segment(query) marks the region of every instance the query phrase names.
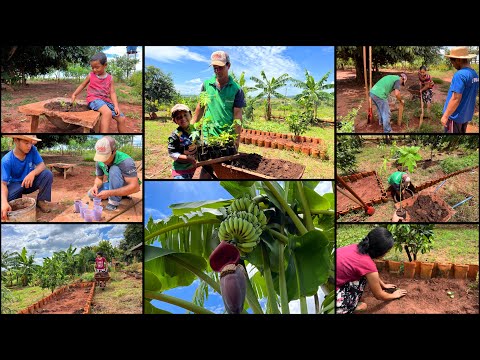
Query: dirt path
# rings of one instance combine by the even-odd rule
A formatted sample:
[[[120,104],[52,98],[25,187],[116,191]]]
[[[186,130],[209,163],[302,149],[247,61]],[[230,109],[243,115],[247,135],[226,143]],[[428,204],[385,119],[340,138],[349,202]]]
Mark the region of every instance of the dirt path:
[[[56,162],[78,164],[74,167],[73,174],[67,173],[67,178],[55,170],[53,172],[54,176],[52,188],[52,211],[49,213],[43,213],[37,208],[36,212],[37,218],[37,222],[49,222],[57,216],[65,211],[69,207],[73,207],[75,199],[84,197],[93,184],[95,177],[95,166],[93,162],[89,163],[83,161],[82,157],[78,156],[62,156],[42,155],[45,164],[56,163]],[[112,222],[142,222],[142,206],[137,206],[136,214],[133,208],[113,219]],[[38,191],[24,196],[35,198],[37,197]]]
[[[369,124],[367,122],[368,104],[366,100],[365,88],[364,84],[355,82],[355,70],[336,70],[336,91],[337,119],[346,115],[353,109],[360,107],[355,122],[355,131],[361,133],[383,133],[383,127],[378,124],[378,117],[375,105],[373,104],[374,121]],[[441,104],[445,103],[447,93],[440,89],[440,85],[436,84],[433,93],[433,102]],[[400,126],[396,125],[396,121],[391,123],[393,132],[406,132],[407,130],[405,115]],[[407,87],[417,84],[417,72],[405,72],[411,81],[407,81]],[[412,116],[408,121],[408,129],[417,129],[419,124],[419,118]],[[479,133],[479,127],[470,123],[467,128],[467,133]],[[401,96],[405,99],[411,99],[411,95],[408,90],[402,87],[401,91]],[[382,76],[390,74],[400,74],[400,71],[386,70],[382,70]],[[429,119],[424,119],[424,123],[428,123],[438,126],[437,123]],[[441,80],[451,83],[451,77],[445,77]],[[475,113],[477,116],[479,111],[477,106]],[[392,109],[392,113],[398,111]]]
[[[71,287],[73,288],[66,289],[63,293],[59,295],[53,300],[49,302],[33,313],[38,314],[82,314],[87,301],[88,297],[91,287]]]
[[[62,81],[58,83],[49,81],[51,82],[37,82],[28,84],[27,86],[18,88],[14,91],[2,91],[1,112],[1,131],[4,133],[25,133],[29,132],[29,121],[26,116],[18,111],[18,106],[41,101],[57,97],[70,97],[78,85]],[[119,102],[120,111],[126,115],[127,133],[142,133],[142,106]],[[48,121],[44,116],[40,116],[38,131],[40,133],[62,133],[65,132]],[[112,119],[109,128],[109,133],[118,133],[116,121]],[[86,92],[85,90],[79,95],[78,100],[86,100]],[[73,131],[68,131],[68,133],[83,133],[83,129],[80,128]]]
[[[368,285],[361,300],[366,303],[368,307],[365,313],[382,314],[479,314],[479,301],[478,282],[475,289],[475,282],[453,279],[435,278],[427,280],[415,279],[407,279],[382,272],[379,277],[386,283],[391,283],[402,289],[407,290],[407,295],[397,300],[387,301],[386,302],[375,299]],[[452,291],[454,296],[453,299],[448,296],[447,291]]]

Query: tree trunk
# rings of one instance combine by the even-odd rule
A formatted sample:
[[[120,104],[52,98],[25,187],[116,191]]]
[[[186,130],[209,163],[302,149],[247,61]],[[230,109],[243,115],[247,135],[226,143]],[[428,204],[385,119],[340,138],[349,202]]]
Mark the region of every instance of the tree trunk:
[[[269,95],[267,98],[267,120],[270,121],[271,117],[271,101],[270,101],[271,99]]]

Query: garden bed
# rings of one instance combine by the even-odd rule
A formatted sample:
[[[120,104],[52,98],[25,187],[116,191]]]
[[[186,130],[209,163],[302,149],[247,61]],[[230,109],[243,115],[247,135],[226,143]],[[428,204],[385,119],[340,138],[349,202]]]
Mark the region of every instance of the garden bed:
[[[382,282],[395,284],[398,288],[407,290],[407,295],[399,299],[390,301],[384,301],[375,299],[368,285],[360,301],[367,303],[367,310],[363,313],[386,314],[479,314],[479,306],[478,283],[446,278],[435,278],[426,280],[406,279],[387,273],[381,273]],[[454,296],[452,299],[447,292],[451,292]]]
[[[386,194],[380,181],[375,171],[367,172],[355,174],[343,177],[342,178],[356,193],[364,202],[368,204],[379,203],[387,200]],[[363,207],[339,192],[337,192],[337,213],[344,214],[351,210],[361,209]]]
[[[95,286],[95,282],[82,282],[68,285],[56,290],[51,294],[32,305],[20,311],[19,314],[85,314],[90,313],[91,302],[94,294]]]
[[[293,179],[297,179],[301,177],[306,166],[281,159],[269,159],[257,154],[248,154],[236,160],[232,161],[230,165],[235,168],[251,171],[264,175],[270,178]]]

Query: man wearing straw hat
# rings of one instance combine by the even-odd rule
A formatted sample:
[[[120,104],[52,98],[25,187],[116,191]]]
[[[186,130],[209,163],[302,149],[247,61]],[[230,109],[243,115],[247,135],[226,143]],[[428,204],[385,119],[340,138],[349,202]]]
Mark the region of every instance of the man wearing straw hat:
[[[34,144],[42,140],[32,135],[6,135],[12,137],[15,145],[14,149],[8,152],[1,160],[2,171],[1,172],[1,214],[2,220],[7,220],[7,212],[13,210],[8,202],[16,199],[21,198],[23,194],[29,194],[39,189],[36,205],[42,212],[50,212],[49,205],[51,198],[51,192],[53,180],[53,175],[51,171],[47,169],[43,160]]]
[[[479,89],[479,77],[476,71],[472,69],[469,63],[469,59],[476,57],[478,55],[468,53],[468,47],[464,46],[460,47],[455,47],[450,50],[450,54],[444,56],[449,58],[452,65],[457,71],[453,76],[444,107],[441,122],[445,129],[445,133],[466,133],[468,123],[472,120],[474,112],[476,99]]]

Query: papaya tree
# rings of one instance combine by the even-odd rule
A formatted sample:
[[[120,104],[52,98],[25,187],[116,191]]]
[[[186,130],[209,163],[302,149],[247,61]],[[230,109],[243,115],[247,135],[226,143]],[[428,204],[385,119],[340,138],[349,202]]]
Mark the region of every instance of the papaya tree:
[[[289,313],[289,301],[299,300],[301,313],[308,313],[306,297],[315,296],[315,313],[334,313],[333,263],[334,229],[334,193],[319,194],[314,190],[320,181],[287,181],[283,182],[267,181],[226,181],[219,184],[234,197],[227,200],[209,200],[169,205],[173,212],[170,217],[156,221],[150,218],[145,228],[145,307],[147,313],[167,313],[152,304],[152,299],[182,307],[192,313],[212,313],[202,306],[210,288],[222,296],[228,313],[246,313],[249,308],[254,314],[267,313]],[[165,294],[167,290],[190,285],[196,280],[200,280],[192,302]],[[326,298],[320,303],[317,296],[320,287]],[[267,299],[265,308],[261,307],[259,299]],[[242,281],[235,282],[236,277]]]

